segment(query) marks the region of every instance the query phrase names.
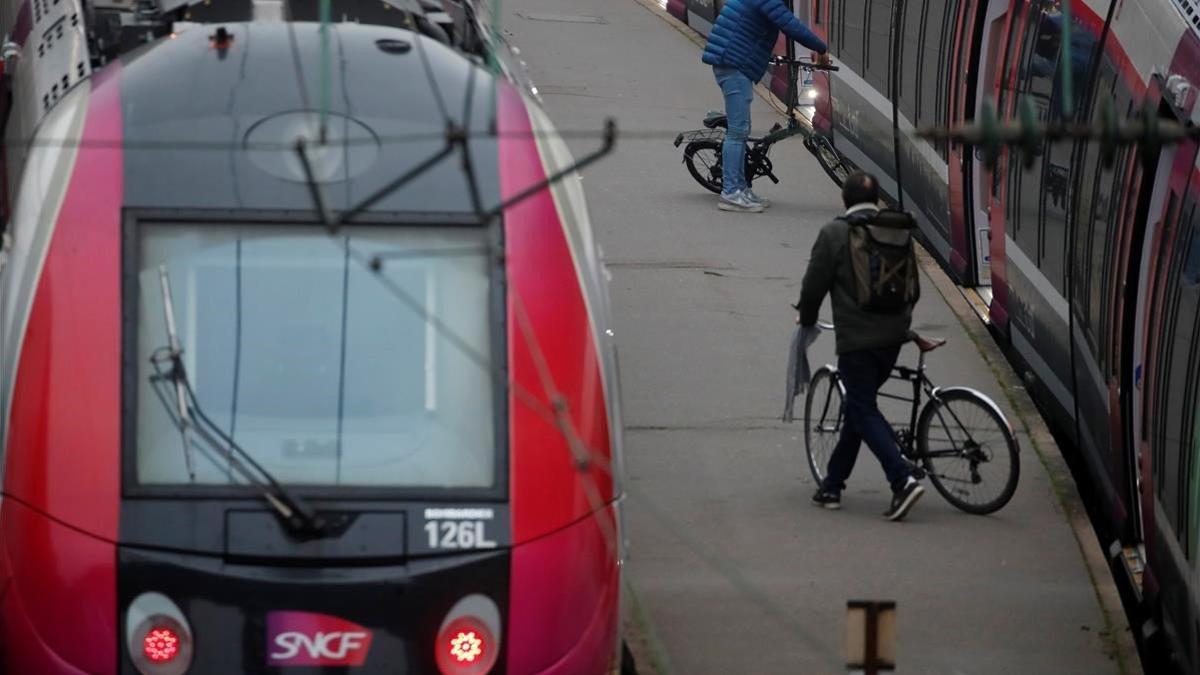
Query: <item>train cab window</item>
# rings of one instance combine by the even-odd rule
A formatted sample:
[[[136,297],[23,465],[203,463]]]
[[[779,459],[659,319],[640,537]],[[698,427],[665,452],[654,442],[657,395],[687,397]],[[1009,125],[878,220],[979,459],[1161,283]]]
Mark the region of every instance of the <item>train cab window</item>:
[[[150,356],[168,344],[160,265],[166,271],[187,376],[202,410],[282,483],[308,486],[394,488],[494,488],[498,458],[492,371],[492,266],[486,231],[476,228],[346,227],[337,239],[312,226],[137,225],[135,269],[129,270],[127,303],[136,303],[136,322],[125,342],[135,384],[133,466],[138,486],[227,486],[241,481],[229,465],[222,450],[193,433],[194,482],[189,478],[171,379],[156,378]],[[368,266],[375,255],[388,261],[377,273]]]

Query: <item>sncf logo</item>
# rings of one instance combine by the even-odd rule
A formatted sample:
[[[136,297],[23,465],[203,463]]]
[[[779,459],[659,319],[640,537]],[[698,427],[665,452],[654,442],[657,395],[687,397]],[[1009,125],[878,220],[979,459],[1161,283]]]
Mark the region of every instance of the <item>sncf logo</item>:
[[[269,613],[267,619],[267,664],[277,666],[361,666],[365,662],[373,634],[361,626],[337,617],[316,613],[275,611]]]

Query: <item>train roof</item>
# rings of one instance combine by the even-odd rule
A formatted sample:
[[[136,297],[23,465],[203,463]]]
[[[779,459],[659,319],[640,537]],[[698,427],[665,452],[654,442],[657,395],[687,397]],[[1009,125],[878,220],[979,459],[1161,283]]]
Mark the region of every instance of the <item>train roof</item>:
[[[323,85],[322,30],[317,23],[259,22],[195,26],[128,54],[99,74],[93,96],[118,85],[123,133],[126,207],[143,208],[313,210],[313,199],[294,145],[300,137],[309,144],[314,170],[331,210],[348,209],[446,147],[447,123],[470,124],[470,147],[480,195],[485,206],[499,201],[497,143],[489,133],[495,123],[495,88],[505,81],[447,45],[402,28],[348,23],[329,26],[329,60]],[[446,158],[373,206],[371,212],[460,221],[473,214],[466,177],[458,154]],[[316,146],[323,109],[326,113],[327,146]]]

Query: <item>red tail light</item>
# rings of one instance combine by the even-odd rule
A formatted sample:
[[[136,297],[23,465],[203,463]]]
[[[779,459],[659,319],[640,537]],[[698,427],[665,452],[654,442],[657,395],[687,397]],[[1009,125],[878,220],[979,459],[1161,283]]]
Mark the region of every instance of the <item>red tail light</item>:
[[[143,675],[183,675],[191,665],[193,654],[193,639],[190,627],[185,616],[175,603],[161,593],[143,593],[131,602],[126,613],[125,624],[126,647],[134,668]]]
[[[500,613],[494,602],[482,595],[473,595],[462,599],[453,607],[444,620],[436,638],[436,662],[441,675],[483,675],[490,672],[497,663],[500,649]]]
[[[467,616],[456,619],[442,629],[438,639],[438,667],[443,675],[454,675],[470,673],[487,673],[494,664],[496,647],[495,639],[483,622],[474,617]]]
[[[143,651],[147,659],[153,663],[166,663],[171,661],[179,654],[180,639],[176,632],[167,627],[152,627],[143,638]]]

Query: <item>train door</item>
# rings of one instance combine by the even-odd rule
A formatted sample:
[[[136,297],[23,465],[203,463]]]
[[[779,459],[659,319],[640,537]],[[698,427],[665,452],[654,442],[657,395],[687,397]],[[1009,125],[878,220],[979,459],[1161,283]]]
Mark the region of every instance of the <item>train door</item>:
[[[1159,345],[1166,336],[1159,335],[1168,283],[1170,251],[1175,232],[1183,218],[1189,190],[1189,182],[1197,154],[1197,142],[1189,141],[1172,148],[1164,148],[1153,176],[1154,186],[1147,205],[1140,260],[1129,262],[1132,268],[1136,263],[1137,285],[1127,291],[1131,300],[1136,297],[1135,321],[1127,331],[1132,333],[1122,354],[1121,401],[1123,412],[1130,421],[1125,438],[1128,455],[1130,483],[1128,487],[1135,524],[1135,540],[1142,543],[1147,532],[1153,532],[1153,511],[1149,508],[1155,501],[1155,487],[1143,483],[1142,476],[1152,475],[1151,438],[1152,416],[1159,413],[1152,407],[1163,398],[1155,397],[1155,388],[1168,374],[1154,370]]]
[[[1004,48],[1008,34],[1011,14],[1008,0],[991,0],[986,6],[982,23],[981,41],[979,46],[980,62],[979,75],[976,82],[975,109],[975,119],[981,119],[983,103],[995,104],[999,97],[999,89],[1004,60]],[[968,216],[967,222],[975,238],[975,277],[980,285],[991,285],[991,248],[990,244],[993,174],[983,160],[983,152],[977,148],[971,160],[971,212]]]
[[[1124,322],[1123,330],[1132,339],[1122,339],[1120,384],[1122,416],[1129,421],[1124,446],[1128,449],[1126,461],[1130,485],[1124,486],[1132,529],[1131,535],[1136,542],[1143,541],[1145,527],[1142,518],[1141,498],[1143,407],[1146,345],[1146,324],[1152,287],[1150,281],[1154,267],[1152,263],[1157,251],[1153,243],[1161,231],[1173,220],[1179,197],[1168,188],[1168,180],[1176,155],[1176,148],[1165,148],[1152,175],[1163,179],[1149,178],[1155,181],[1145,216],[1139,215],[1134,235],[1141,240],[1141,255],[1135,260],[1131,255],[1129,279],[1136,279],[1136,283],[1127,285],[1126,300],[1132,299],[1134,311],[1134,322]]]

